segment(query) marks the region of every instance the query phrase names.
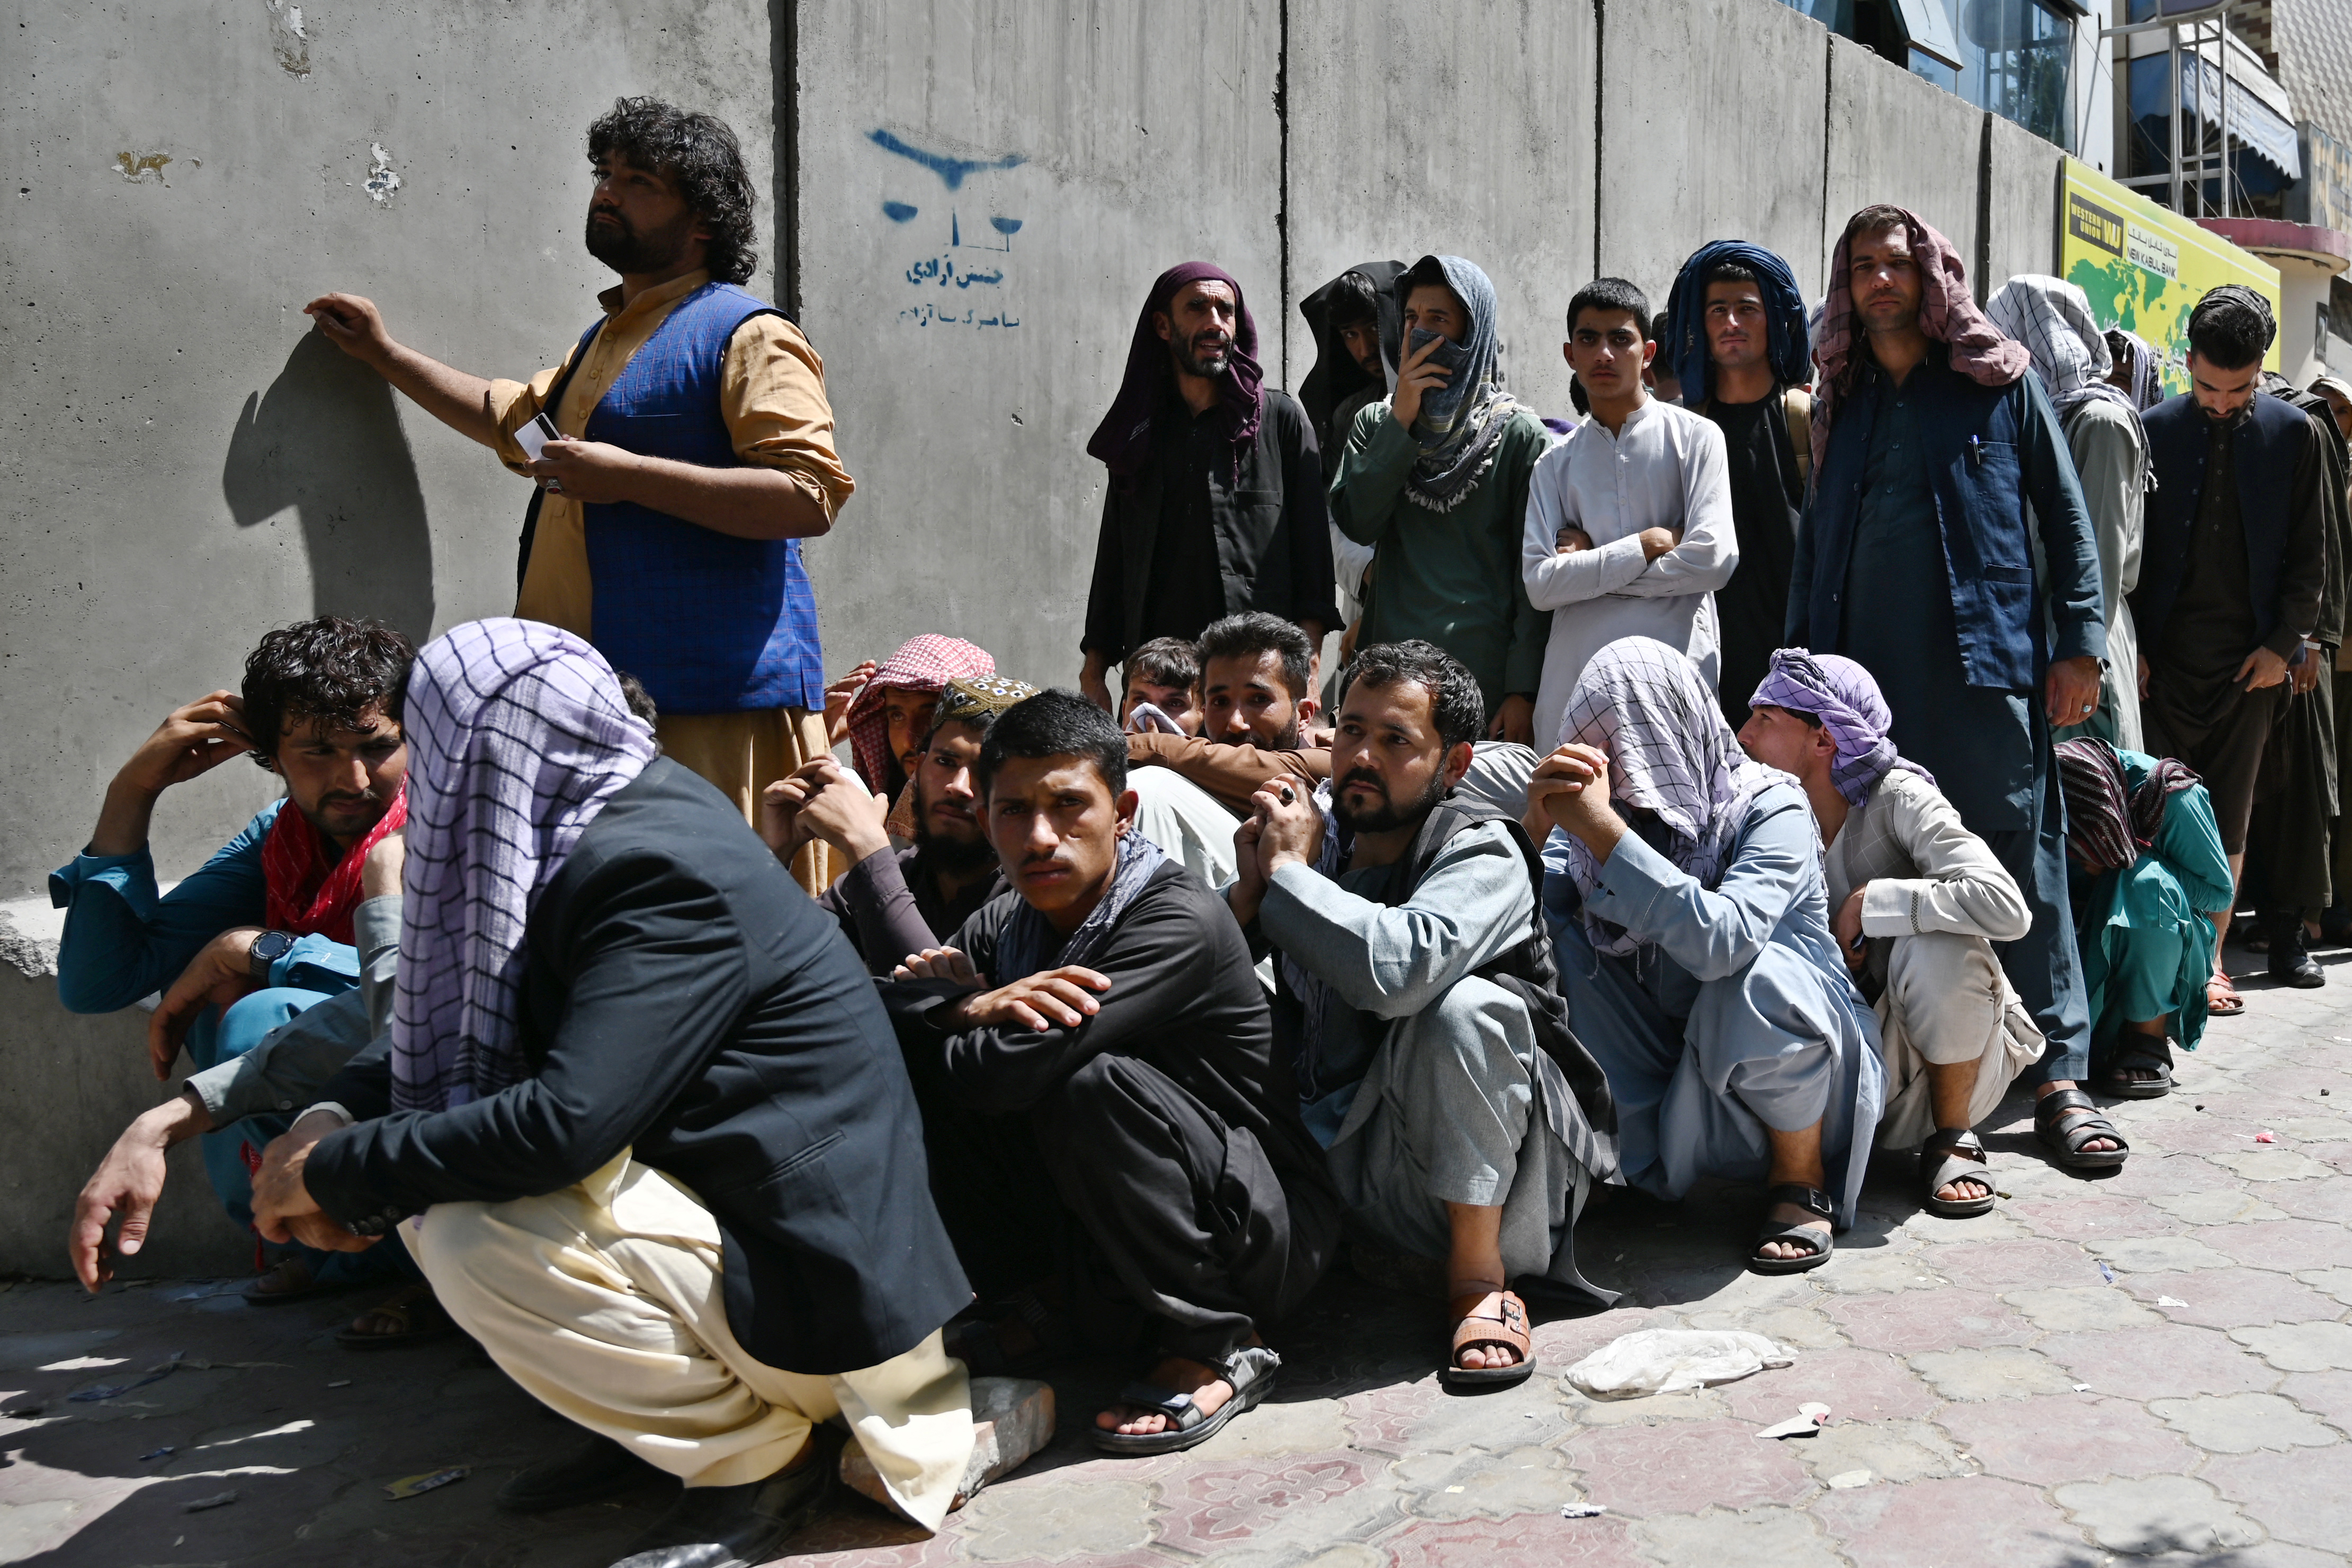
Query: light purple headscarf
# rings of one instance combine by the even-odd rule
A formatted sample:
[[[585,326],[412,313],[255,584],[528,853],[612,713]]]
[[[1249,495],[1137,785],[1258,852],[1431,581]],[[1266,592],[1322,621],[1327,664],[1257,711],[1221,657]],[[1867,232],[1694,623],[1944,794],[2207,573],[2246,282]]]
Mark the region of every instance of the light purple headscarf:
[[[1612,799],[1652,812],[1667,831],[1666,856],[1708,890],[1719,884],[1756,796],[1774,784],[1796,785],[1791,776],[1748,758],[1723,717],[1716,695],[1689,657],[1654,638],[1630,637],[1607,644],[1586,664],[1567,706],[1559,740],[1593,746],[1608,754]],[[1598,950],[1622,955],[1642,946],[1624,929],[1592,915],[1587,903],[1587,932]],[[1583,841],[1570,835],[1570,872],[1588,902],[1598,882],[1600,865]]]
[[[421,651],[407,685],[404,725],[410,754],[401,954],[392,1030],[392,1101],[396,1110],[440,1111],[494,1094],[523,1076],[517,1030],[526,925],[533,904],[607,800],[644,771],[658,754],[649,727],[629,712],[614,673],[597,651],[569,632],[538,622],[499,617],[457,626]]]
[[[1892,716],[1874,678],[1864,667],[1847,658],[1791,648],[1774,653],[1767,674],[1750,699],[1749,706],[1774,706],[1818,717],[1837,748],[1831,774],[1832,784],[1852,806],[1860,807],[1888,771],[1898,768],[1915,774],[1932,786],[1935,779],[1926,768],[1900,756],[1887,734]]]

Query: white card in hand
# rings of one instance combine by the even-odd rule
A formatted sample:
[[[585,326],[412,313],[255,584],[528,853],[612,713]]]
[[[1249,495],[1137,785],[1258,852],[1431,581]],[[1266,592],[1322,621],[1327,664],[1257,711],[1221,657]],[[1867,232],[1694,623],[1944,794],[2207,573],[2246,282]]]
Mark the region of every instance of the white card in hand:
[[[547,441],[562,439],[545,413],[541,413],[515,432],[516,440],[525,452],[529,460],[538,462]]]

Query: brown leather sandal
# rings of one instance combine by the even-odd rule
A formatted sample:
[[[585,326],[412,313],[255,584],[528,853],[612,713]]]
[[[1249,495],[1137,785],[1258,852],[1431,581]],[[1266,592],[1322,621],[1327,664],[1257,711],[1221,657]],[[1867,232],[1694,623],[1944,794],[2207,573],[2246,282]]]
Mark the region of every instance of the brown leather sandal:
[[[1454,1318],[1449,1363],[1443,1375],[1450,1385],[1492,1386],[1521,1382],[1534,1370],[1529,1322],[1525,1303],[1516,1293],[1507,1291],[1466,1293],[1453,1298],[1448,1306]],[[1461,1355],[1469,1349],[1510,1348],[1518,1359],[1513,1365],[1472,1368],[1460,1365]]]

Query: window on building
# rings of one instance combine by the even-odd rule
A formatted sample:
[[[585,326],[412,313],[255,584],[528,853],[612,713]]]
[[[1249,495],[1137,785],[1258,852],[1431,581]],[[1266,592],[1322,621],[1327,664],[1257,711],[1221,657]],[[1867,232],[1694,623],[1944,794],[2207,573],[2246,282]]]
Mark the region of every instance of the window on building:
[[[2078,10],[2064,0],[1786,0],[1791,6],[1980,108],[1992,110],[2062,147],[2074,147],[2072,82]]]

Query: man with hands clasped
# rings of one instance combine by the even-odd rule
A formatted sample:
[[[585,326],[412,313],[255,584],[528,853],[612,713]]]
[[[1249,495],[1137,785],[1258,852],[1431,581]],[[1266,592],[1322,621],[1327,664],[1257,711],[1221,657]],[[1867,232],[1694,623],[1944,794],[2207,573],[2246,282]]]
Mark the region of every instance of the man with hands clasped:
[[[406,745],[388,708],[415,653],[404,636],[378,622],[322,617],[269,632],[247,661],[241,693],[220,691],[175,710],[117,772],[85,851],[50,877],[52,901],[68,911],[58,959],[59,998],[70,1012],[114,1011],[161,990],[147,1038],[154,1076],[167,1080],[184,1046],[200,1072],[236,1061],[304,1010],[352,988],[361,977],[353,925],[365,853],[404,821]],[[163,894],[147,845],[149,821],[161,795],[242,754],[282,778],[288,789],[198,870]],[[246,1145],[258,1149],[287,1126],[273,1106],[237,1127],[186,1128],[182,1136],[203,1133],[205,1171],[231,1218],[242,1228],[253,1222]],[[346,1272],[313,1252],[267,1249],[272,1267],[247,1291],[257,1302],[292,1300]]]
[[[1592,1181],[1612,1178],[1607,1099],[1597,1068],[1567,1033],[1537,904],[1535,852],[1507,816],[1456,793],[1485,724],[1478,685],[1467,668],[1431,644],[1418,642],[1370,647],[1357,656],[1341,694],[1329,782],[1309,796],[1301,785],[1269,783],[1235,835],[1240,873],[1225,897],[1257,956],[1269,946],[1278,956],[1276,1027],[1283,1054],[1294,1063],[1307,1125],[1323,1150],[1354,1226],[1386,1249],[1445,1263],[1452,1338],[1446,1376],[1454,1383],[1519,1382],[1532,1370],[1527,1309],[1512,1282],[1533,1276],[1596,1302],[1611,1301],[1575,1270],[1570,1227]]]

